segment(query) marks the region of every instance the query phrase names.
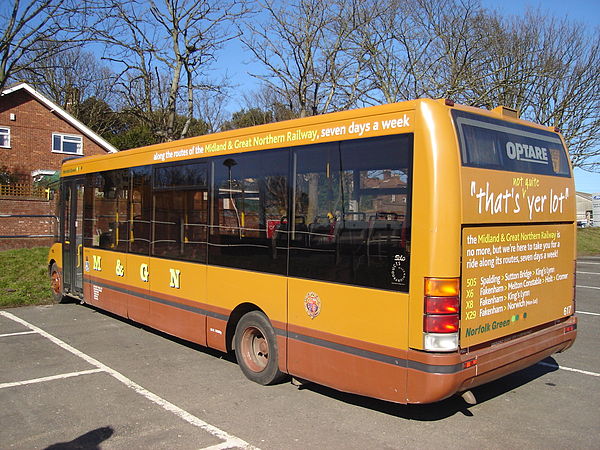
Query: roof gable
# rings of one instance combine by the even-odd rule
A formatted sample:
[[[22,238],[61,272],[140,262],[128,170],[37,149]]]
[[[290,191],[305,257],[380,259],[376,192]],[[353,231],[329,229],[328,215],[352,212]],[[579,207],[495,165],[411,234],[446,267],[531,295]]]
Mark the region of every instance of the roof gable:
[[[63,109],[50,100],[26,83],[21,83],[4,90],[0,95],[1,96],[7,95],[20,90],[24,90],[50,110],[52,112],[56,114],[91,140],[103,148],[109,153],[115,153],[119,150],[112,145],[81,122],[68,113]]]

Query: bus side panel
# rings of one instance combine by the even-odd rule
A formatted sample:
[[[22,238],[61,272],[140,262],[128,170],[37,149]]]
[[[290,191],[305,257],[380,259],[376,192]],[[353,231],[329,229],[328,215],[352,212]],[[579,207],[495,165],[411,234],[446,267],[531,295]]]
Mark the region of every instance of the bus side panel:
[[[195,263],[151,258],[149,270],[150,280],[150,298],[149,325],[159,330],[202,345],[206,345],[206,307],[205,303],[206,293],[206,266]]]
[[[408,294],[299,279],[289,279],[289,320],[288,367],[291,374],[345,391],[405,403],[406,377],[406,354],[408,331],[407,313]]]
[[[125,281],[124,272],[121,271],[126,261],[126,255],[116,252],[94,249],[84,248],[84,298],[85,302],[111,312],[120,316],[127,317],[127,310],[128,296],[125,290],[127,286]]]
[[[285,325],[287,315],[286,300],[286,294],[287,279],[282,276],[214,266],[207,266],[207,302],[214,307],[216,311],[227,315],[221,318],[227,320],[229,315],[238,306],[245,304],[251,308],[257,308],[263,311],[271,323],[278,337],[279,355],[279,369],[287,373],[287,366],[285,361],[286,349],[284,336],[286,332]],[[209,319],[208,340],[212,347],[219,349],[225,344],[226,330],[224,322]]]
[[[127,264],[124,270],[124,276],[129,289],[136,293],[128,297],[127,312],[129,318],[137,322],[146,324],[149,323],[149,314],[150,310],[148,298],[149,292],[149,260],[148,256],[129,254],[127,256]]]

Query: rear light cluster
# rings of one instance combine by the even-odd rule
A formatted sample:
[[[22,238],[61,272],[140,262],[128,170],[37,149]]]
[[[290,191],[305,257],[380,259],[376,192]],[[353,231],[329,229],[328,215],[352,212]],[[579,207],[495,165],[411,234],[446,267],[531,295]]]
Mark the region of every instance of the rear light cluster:
[[[425,278],[425,285],[423,326],[424,336],[424,349],[428,351],[436,351],[440,352],[449,351],[456,351],[458,348],[458,337],[460,313],[460,278]]]

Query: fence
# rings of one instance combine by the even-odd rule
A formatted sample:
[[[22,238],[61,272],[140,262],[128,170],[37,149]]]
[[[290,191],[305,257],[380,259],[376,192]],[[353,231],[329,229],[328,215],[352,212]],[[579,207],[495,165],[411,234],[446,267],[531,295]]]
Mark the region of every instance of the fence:
[[[41,187],[33,186],[29,184],[9,184],[7,185],[0,185],[0,199],[8,199],[31,200],[50,200],[50,189]]]

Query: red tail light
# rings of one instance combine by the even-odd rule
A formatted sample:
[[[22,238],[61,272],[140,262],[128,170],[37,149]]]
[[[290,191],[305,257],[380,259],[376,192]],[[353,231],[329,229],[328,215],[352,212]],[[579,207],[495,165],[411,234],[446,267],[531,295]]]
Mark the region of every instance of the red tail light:
[[[458,332],[459,326],[459,319],[458,314],[451,314],[447,315],[428,315],[424,316],[424,332],[429,333],[453,333]]]
[[[424,333],[455,333],[459,331],[460,289],[460,282],[459,278],[425,278],[425,285],[424,312]]]
[[[459,310],[459,297],[426,297],[425,308],[425,314],[458,314]]]

